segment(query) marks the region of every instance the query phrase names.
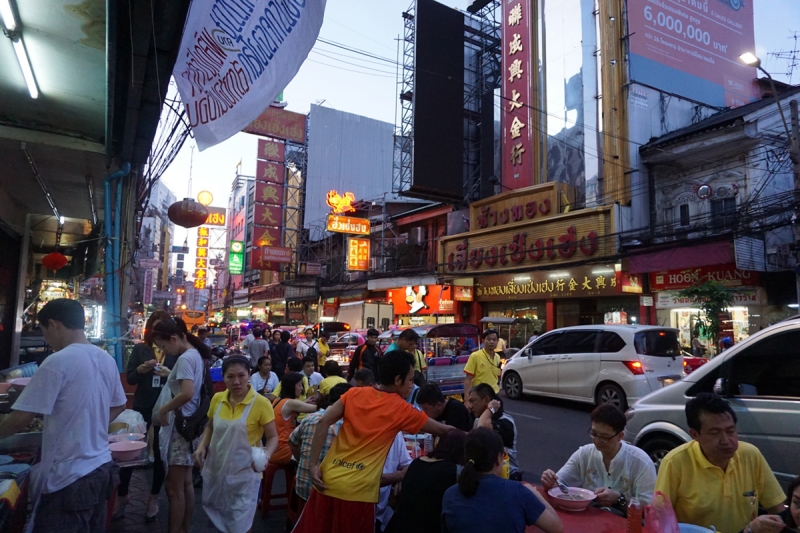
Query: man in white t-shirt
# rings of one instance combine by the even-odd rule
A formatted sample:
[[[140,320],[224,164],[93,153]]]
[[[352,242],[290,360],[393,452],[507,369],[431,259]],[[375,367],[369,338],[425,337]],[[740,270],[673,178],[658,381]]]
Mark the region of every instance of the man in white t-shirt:
[[[315,366],[316,362],[314,358],[310,356],[303,357],[303,373],[307,378],[309,387],[312,388],[314,393],[317,392],[319,385],[324,378],[321,374],[315,371]]]
[[[106,352],[88,342],[84,333],[85,316],[83,307],[76,300],[58,299],[47,303],[37,315],[45,340],[55,352],[44,360],[0,426],[0,439],[21,431],[39,414],[44,415],[41,462],[32,469],[32,493],[34,498],[40,495],[34,517],[33,533],[53,532],[105,532],[108,497],[118,482],[108,445],[108,425],[125,409],[126,399],[115,360]]]
[[[603,404],[592,410],[590,435],[594,443],[580,447],[557,473],[547,469],[542,475],[542,484],[545,490],[550,490],[560,481],[568,486],[580,487],[594,491],[597,496],[595,502],[604,507],[612,507],[624,513],[631,498],[636,497],[642,505],[648,504],[652,501],[657,476],[653,462],[644,451],[623,441],[626,419],[624,414],[616,407],[610,404]]]
[[[401,483],[409,466],[412,461],[405,444],[402,433],[398,433],[388,453],[382,472],[380,483],[379,500],[375,508],[375,514],[376,522],[378,522],[380,531],[384,531],[392,517],[394,512],[389,503],[392,487],[397,483]]]

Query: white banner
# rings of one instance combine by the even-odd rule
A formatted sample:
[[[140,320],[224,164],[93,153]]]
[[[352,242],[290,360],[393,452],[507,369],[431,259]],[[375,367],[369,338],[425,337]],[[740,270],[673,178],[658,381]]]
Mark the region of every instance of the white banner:
[[[656,309],[692,308],[696,307],[690,298],[680,296],[680,291],[662,291],[657,293],[656,302]],[[761,305],[766,302],[765,294],[762,288],[750,288],[731,291],[731,295],[735,306]]]
[[[191,5],[174,70],[174,76],[198,146],[201,151],[225,140],[243,129],[262,113],[294,77],[316,41],[323,21],[326,0],[195,0]]]

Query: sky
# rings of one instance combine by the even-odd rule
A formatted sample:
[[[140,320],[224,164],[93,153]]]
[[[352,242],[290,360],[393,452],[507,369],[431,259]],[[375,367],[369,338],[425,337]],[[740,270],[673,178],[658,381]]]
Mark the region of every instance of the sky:
[[[318,42],[296,76],[285,89],[284,96],[288,110],[306,114],[314,103],[362,115],[394,124],[397,108],[397,73],[394,65],[360,56],[326,44]],[[213,205],[225,208],[237,165],[241,161],[243,175],[254,175],[258,137],[241,132],[221,144],[199,153],[190,138],[162,178],[165,184],[180,198],[188,196],[188,177],[192,177],[191,196],[196,198],[198,191],[209,190],[214,196]],[[403,34],[402,12],[407,10],[412,0],[328,0],[320,38],[370,52],[380,57],[398,59],[398,40]],[[755,18],[756,54],[761,58],[763,66],[778,80],[789,81],[785,73],[788,69],[787,62],[769,57],[768,52],[790,51],[795,45],[792,35],[793,30],[800,33],[800,0],[748,0],[754,2]],[[472,0],[444,0],[446,5],[465,10]],[[794,73],[793,84],[800,83],[800,66]],[[185,235],[183,228],[178,228],[177,241],[181,242]]]

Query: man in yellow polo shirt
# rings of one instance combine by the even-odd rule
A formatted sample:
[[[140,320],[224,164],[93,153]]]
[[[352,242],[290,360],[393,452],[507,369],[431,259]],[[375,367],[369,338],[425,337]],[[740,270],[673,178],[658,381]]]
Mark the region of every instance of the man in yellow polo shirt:
[[[499,337],[498,331],[491,329],[487,329],[482,334],[483,348],[472,353],[469,358],[464,370],[465,375],[464,390],[464,399],[468,398],[471,388],[480,384],[485,383],[491,386],[496,393],[500,392],[498,382],[501,372],[501,357],[495,353]]]
[[[706,527],[715,526],[719,533],[779,533],[784,527],[782,520],[776,515],[784,510],[785,495],[764,457],[756,447],[748,443],[738,441],[735,413],[726,400],[713,393],[701,393],[686,404],[685,411],[692,441],[671,451],[661,462],[655,487],[670,498],[679,522]],[[758,516],[759,505],[767,509],[770,514]]]

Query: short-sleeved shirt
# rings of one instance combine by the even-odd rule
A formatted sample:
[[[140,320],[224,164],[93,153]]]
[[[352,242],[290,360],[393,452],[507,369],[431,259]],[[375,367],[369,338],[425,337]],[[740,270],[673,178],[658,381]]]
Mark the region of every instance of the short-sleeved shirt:
[[[560,481],[569,486],[580,487],[594,491],[605,487],[625,495],[629,502],[634,496],[643,504],[648,504],[652,501],[656,479],[656,472],[654,464],[647,454],[639,448],[622,441],[620,449],[610,462],[608,472],[606,470],[602,454],[593,444],[585,445],[576,450],[557,474]]]
[[[330,393],[330,391],[335,385],[343,383],[347,383],[346,379],[340,376],[330,376],[325,378],[320,382],[319,389],[319,393],[326,395]]]
[[[399,395],[370,387],[352,388],[339,399],[344,408],[343,425],[321,467],[322,478],[327,486],[326,495],[343,500],[372,503],[378,503],[381,472],[389,450],[398,432],[418,433],[428,420],[427,415],[415,409]]]
[[[253,365],[257,365],[258,360],[266,354],[269,350],[269,346],[268,341],[261,338],[251,340],[248,347],[250,358],[253,363]]]
[[[296,399],[303,401],[307,400],[307,393],[309,389],[309,382],[307,377],[304,373],[302,379],[304,393]],[[282,383],[279,382],[278,384],[271,394],[276,397],[280,397],[280,395],[282,388]]]
[[[311,376],[306,376],[307,378],[309,388],[310,387],[318,387],[322,381],[323,377],[320,373],[316,372],[312,372]]]
[[[473,422],[473,418],[466,406],[460,401],[453,398],[446,399],[445,407],[438,421],[466,432],[469,432],[472,428]]]
[[[44,414],[44,423],[42,441],[42,463],[47,464],[52,461],[52,468],[45,481],[43,492],[51,493],[66,487],[111,460],[108,444],[108,431],[110,408],[125,405],[126,398],[115,361],[107,352],[93,345],[76,343],[68,346],[46,358],[26,386],[13,406],[13,410]]]
[[[708,527],[712,525],[721,533],[735,533],[740,531],[757,516],[759,504],[767,509],[784,502],[785,496],[780,485],[760,451],[749,443],[739,442],[738,449],[725,470],[711,464],[703,453],[698,442],[694,440],[673,450],[662,460],[654,489],[667,495],[672,503],[679,522]]]
[[[181,407],[182,414],[186,417],[191,416],[199,407],[202,386],[204,377],[205,367],[202,357],[196,349],[193,348],[186,351],[180,356],[168,378],[167,385],[171,388],[173,395],[177,395],[180,391],[180,385],[177,381],[184,380],[193,381],[194,387],[194,393],[192,399]]]
[[[325,363],[330,352],[330,348],[329,344],[320,342],[318,344],[318,365],[320,368],[324,367]]]
[[[270,372],[269,377],[266,379],[262,378],[259,372],[256,372],[251,376],[250,383],[257,392],[265,391],[267,394],[271,394],[279,385],[279,380],[277,376],[274,372]]]
[[[275,417],[272,406],[266,398],[256,393],[251,386],[243,400],[237,404],[232,411],[229,401],[229,391],[227,390],[216,394],[212,397],[208,413],[210,419],[214,418],[218,407],[220,406],[219,419],[226,420],[236,420],[240,419],[248,405],[252,403],[253,405],[247,418],[246,424],[248,436],[251,446],[259,444],[264,433],[263,427],[273,421]]]
[[[442,532],[447,533],[483,533],[487,531],[493,531],[505,533],[523,533],[527,526],[534,524],[545,510],[545,506],[526,486],[521,483],[500,478],[490,473],[481,477],[476,494],[469,499],[460,492],[458,485],[451,486],[445,493],[442,505]]]
[[[499,387],[498,381],[501,371],[501,360],[498,354],[494,354],[490,355],[483,349],[475,351],[471,354],[465,367],[464,372],[469,375],[473,376],[472,385],[473,387],[483,383],[489,384],[497,394]]]
[[[325,410],[320,410],[307,416],[292,432],[289,437],[289,442],[300,448],[301,452],[297,467],[295,491],[303,500],[308,500],[312,486],[310,474],[310,461],[312,440],[318,423]],[[335,438],[339,431],[343,421],[341,419],[335,423],[329,426],[325,441],[319,456],[320,463],[327,454]]]
[[[412,461],[407,449],[405,443],[402,433],[398,433],[395,438],[387,455],[382,471],[383,474],[391,474],[410,465]],[[381,531],[385,530],[395,511],[389,506],[389,502],[392,486],[380,487],[378,504],[376,504],[375,517],[381,524]]]

